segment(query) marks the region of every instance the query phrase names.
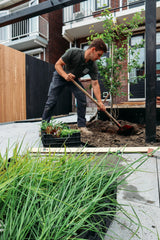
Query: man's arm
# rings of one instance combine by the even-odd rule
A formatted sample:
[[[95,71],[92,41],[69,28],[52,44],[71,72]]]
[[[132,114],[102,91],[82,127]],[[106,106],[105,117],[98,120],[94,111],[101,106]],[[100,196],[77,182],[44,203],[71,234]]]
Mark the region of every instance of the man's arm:
[[[58,58],[60,59],[56,62],[55,67],[56,70],[59,74],[60,75],[67,81],[73,81],[71,80],[75,79],[75,75],[71,74],[73,73],[68,73],[68,74],[64,71],[63,66],[66,65],[64,61],[63,62],[62,58]]]
[[[97,101],[100,106],[100,110],[105,111],[106,109],[106,108],[103,103],[101,99],[101,93],[100,86],[98,80],[93,80],[91,81],[95,97],[96,97]]]

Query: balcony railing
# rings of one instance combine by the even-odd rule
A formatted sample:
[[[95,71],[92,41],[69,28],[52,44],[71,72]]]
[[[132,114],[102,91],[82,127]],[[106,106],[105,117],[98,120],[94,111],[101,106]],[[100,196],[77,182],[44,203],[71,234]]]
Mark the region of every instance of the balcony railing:
[[[63,20],[64,24],[70,22],[75,21],[79,21],[84,18],[91,16],[97,15],[97,11],[98,12],[104,8],[108,8],[112,11],[116,11],[115,12],[119,11],[123,11],[129,9],[138,7],[142,7],[145,3],[145,0],[88,0],[83,2],[64,8]],[[160,0],[157,0],[157,2],[160,1]]]
[[[39,36],[43,38],[48,41],[49,37],[49,26],[48,21],[40,16],[29,19],[23,20],[19,22],[13,24],[2,28],[0,30],[0,43],[4,44],[7,43],[13,42],[13,41],[32,37],[33,39],[33,36]]]

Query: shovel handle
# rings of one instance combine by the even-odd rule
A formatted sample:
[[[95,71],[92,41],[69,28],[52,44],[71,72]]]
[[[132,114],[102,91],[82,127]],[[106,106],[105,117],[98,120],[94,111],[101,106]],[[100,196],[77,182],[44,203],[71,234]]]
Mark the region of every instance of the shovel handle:
[[[73,83],[87,96],[100,108],[100,106],[96,100],[84,89],[74,80],[72,80]],[[105,110],[104,112],[109,118],[113,120],[116,125],[120,128],[121,128],[121,126],[119,122],[107,111]]]
[[[109,92],[103,101],[103,105],[109,97],[110,96],[110,92]]]

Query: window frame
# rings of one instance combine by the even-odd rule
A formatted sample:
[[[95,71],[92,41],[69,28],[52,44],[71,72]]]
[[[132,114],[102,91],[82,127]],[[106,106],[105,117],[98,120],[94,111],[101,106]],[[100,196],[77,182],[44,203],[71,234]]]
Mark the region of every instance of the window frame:
[[[146,81],[144,78],[144,97],[138,97],[134,96],[136,97],[131,97],[131,85],[132,83],[130,81],[130,74],[132,73],[128,73],[128,80],[129,78],[128,87],[128,94],[129,92],[128,96],[128,100],[131,101],[144,101],[146,97]],[[142,39],[145,39],[145,36],[143,32],[142,34],[138,34],[131,37],[129,44],[131,48],[133,46],[135,45],[131,45],[131,44],[132,38],[136,37],[141,36],[142,36]],[[144,62],[143,60],[144,64],[144,74],[145,72],[145,46],[144,49]],[[135,72],[139,70],[137,69],[135,69]],[[140,81],[139,84],[142,84]],[[130,58],[130,53],[129,56]],[[136,77],[138,77],[137,75]]]
[[[105,8],[109,7],[109,0],[99,0],[95,0],[95,10],[97,11],[102,9]],[[104,3],[102,5],[103,6],[97,6],[100,4],[101,5],[101,3],[101,1],[105,1],[103,2],[108,1],[107,2],[106,4]],[[104,5],[105,4],[105,7]]]

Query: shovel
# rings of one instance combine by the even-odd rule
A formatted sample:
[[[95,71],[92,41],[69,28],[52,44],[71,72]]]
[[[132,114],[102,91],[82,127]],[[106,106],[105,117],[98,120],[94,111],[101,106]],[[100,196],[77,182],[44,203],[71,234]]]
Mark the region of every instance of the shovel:
[[[98,109],[94,116],[93,115],[89,121],[89,123],[93,121],[96,117],[98,113]],[[103,105],[109,97],[110,95],[110,93],[108,93],[103,102]]]
[[[127,125],[121,126],[121,125],[109,112],[105,110],[104,112],[117,126],[119,128],[117,132],[119,135],[123,135],[126,136],[131,135],[132,131],[133,133],[134,128],[133,126]],[[75,84],[73,85],[75,85],[87,96],[100,108],[100,106],[96,100],[84,89],[74,80],[71,81]]]

